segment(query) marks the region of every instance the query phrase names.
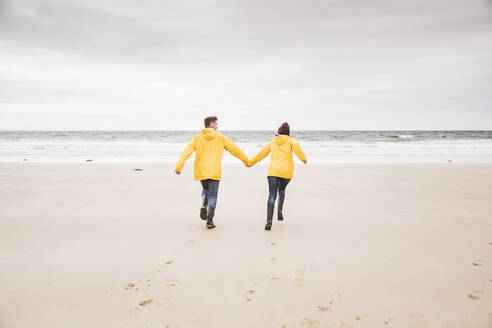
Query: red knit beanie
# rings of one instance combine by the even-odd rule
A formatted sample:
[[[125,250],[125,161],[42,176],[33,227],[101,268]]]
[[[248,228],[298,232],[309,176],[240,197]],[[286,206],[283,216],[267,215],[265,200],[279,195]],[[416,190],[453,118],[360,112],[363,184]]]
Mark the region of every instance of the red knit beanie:
[[[286,135],[290,135],[290,127],[288,123],[286,122],[285,122],[279,127],[278,132],[278,134]]]

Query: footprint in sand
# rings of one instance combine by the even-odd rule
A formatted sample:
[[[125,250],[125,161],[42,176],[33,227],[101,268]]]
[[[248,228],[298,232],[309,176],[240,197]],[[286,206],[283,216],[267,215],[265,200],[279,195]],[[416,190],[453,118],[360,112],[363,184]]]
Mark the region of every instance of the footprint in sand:
[[[245,292],[245,295],[246,301],[251,301],[253,297],[256,293],[254,290],[249,290]]]
[[[300,323],[301,326],[309,327],[317,324],[317,321],[315,320],[311,320],[308,318],[304,318]]]
[[[477,300],[481,297],[479,295],[483,294],[482,293],[482,292],[477,290],[473,290],[472,293],[471,293],[467,295],[469,299]]]
[[[166,286],[171,288],[176,286],[177,285],[179,281],[177,280],[169,280],[166,282]]]
[[[143,301],[138,304],[141,306],[146,306],[153,303],[153,300],[152,299],[148,299],[148,300]]]
[[[294,278],[294,281],[298,287],[303,287],[303,278],[299,277],[295,277],[297,278]]]
[[[321,312],[332,312],[332,309],[329,307],[322,306],[318,306],[318,311]]]
[[[390,317],[388,318],[384,321],[385,324],[389,324],[391,321],[395,319],[396,318]]]
[[[124,288],[125,289],[133,289],[135,287],[135,283],[129,283],[125,285]]]

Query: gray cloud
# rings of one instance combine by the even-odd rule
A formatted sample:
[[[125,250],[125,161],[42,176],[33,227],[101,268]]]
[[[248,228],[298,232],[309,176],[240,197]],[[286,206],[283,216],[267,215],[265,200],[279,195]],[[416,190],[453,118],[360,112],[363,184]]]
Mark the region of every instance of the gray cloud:
[[[202,115],[213,113],[221,115],[223,128],[267,129],[281,121],[292,120],[297,128],[357,129],[492,129],[492,8],[489,1],[473,0],[465,3],[457,0],[415,1],[257,1],[121,1],[103,0],[91,3],[71,0],[2,0],[0,7],[0,129],[192,129],[200,125]],[[257,118],[254,125],[243,125],[252,117]]]

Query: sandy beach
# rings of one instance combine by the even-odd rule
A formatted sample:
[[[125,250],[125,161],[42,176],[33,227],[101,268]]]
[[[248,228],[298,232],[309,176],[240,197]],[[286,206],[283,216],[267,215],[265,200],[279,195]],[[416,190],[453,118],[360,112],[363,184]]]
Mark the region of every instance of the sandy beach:
[[[266,165],[248,169],[238,164],[224,165],[215,220],[217,229],[207,231],[199,217],[200,187],[193,179],[191,160],[180,177],[175,175],[170,164],[0,164],[0,328],[32,327],[323,327],[492,327],[492,164],[340,165],[297,165],[294,178],[287,189],[283,223],[275,221],[271,232],[264,231],[267,192]]]

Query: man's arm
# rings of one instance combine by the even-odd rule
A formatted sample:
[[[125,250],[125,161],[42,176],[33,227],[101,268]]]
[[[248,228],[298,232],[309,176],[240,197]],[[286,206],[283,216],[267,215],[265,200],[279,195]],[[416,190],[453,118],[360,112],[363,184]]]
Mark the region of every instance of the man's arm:
[[[293,138],[292,145],[293,150],[296,155],[300,160],[306,164],[307,163],[307,159],[299,143],[296,139]]]
[[[180,174],[183,168],[185,162],[191,155],[196,149],[196,137],[194,137],[191,141],[185,148],[182,153],[176,166],[175,171],[178,174]]]
[[[269,143],[259,151],[258,154],[248,161],[247,165],[248,167],[252,166],[260,161],[266,157],[270,152],[270,143]]]
[[[228,151],[234,156],[239,159],[246,165],[248,161],[248,157],[246,155],[232,140],[225,136],[223,136],[224,138],[224,148]]]

